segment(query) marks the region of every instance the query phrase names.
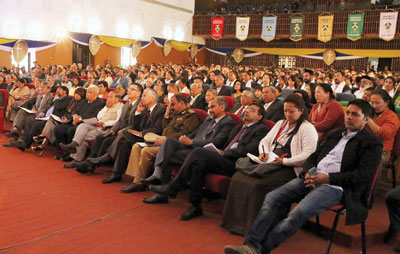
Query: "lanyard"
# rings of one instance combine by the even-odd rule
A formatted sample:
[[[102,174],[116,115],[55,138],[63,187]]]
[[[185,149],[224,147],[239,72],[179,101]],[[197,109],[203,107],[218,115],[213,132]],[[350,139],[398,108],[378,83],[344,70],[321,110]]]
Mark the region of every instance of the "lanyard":
[[[285,121],[285,123],[283,125],[275,138],[275,139],[273,143],[277,143],[278,140],[285,135],[286,135],[289,130],[289,128],[288,121]]]

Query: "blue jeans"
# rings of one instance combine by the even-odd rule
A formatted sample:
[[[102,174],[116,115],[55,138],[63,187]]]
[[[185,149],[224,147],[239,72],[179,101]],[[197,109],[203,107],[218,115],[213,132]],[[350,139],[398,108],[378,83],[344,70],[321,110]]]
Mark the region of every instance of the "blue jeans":
[[[304,178],[296,178],[277,189],[267,194],[261,209],[245,238],[244,244],[249,245],[260,253],[268,253],[294,234],[308,219],[313,217],[333,206],[340,204],[343,191],[324,185],[322,185],[314,189],[306,188],[304,182]],[[291,211],[285,219],[277,222],[278,211],[282,208],[290,206],[293,202],[299,202],[297,206]]]

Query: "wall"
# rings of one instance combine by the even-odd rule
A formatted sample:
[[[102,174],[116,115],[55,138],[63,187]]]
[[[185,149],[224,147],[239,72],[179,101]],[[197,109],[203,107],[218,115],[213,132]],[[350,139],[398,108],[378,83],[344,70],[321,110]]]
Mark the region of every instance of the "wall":
[[[0,49],[0,67],[6,66],[4,67],[10,68],[11,66],[12,61],[11,56],[11,52],[1,51]]]
[[[120,65],[121,63],[121,48],[113,47],[108,45],[104,43],[104,44],[101,45],[99,52],[95,55],[94,59],[94,66],[98,65],[99,64],[103,66],[107,65],[107,60],[108,62],[109,60],[112,65]]]
[[[41,66],[43,66],[54,65],[54,64],[63,66],[72,64],[72,41],[69,39],[65,38],[61,40],[61,43],[55,46],[48,49],[36,52],[36,59]]]

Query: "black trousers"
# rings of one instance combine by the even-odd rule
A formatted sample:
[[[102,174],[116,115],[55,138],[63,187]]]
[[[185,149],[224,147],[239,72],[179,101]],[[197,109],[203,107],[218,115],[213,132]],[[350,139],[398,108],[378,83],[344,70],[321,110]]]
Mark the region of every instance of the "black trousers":
[[[393,189],[387,193],[385,199],[388,210],[388,212],[392,229],[396,232],[400,232],[400,187],[396,187],[398,188]]]
[[[21,138],[23,138],[22,139],[26,145],[26,146],[28,149],[31,145],[33,141],[33,137],[39,134],[44,127],[47,121],[42,120],[38,120],[32,119],[34,120],[29,120],[26,124],[25,129],[24,127],[24,132]]]
[[[60,144],[61,143],[67,144],[71,143],[75,133],[76,129],[77,126],[70,124],[62,124],[55,126],[54,131],[56,145]]]
[[[90,152],[88,158],[95,158],[101,156],[105,154],[107,150],[111,145],[116,138],[116,136],[115,135],[107,136],[103,135],[100,135],[96,136],[95,140],[90,150]]]
[[[195,205],[200,205],[202,200],[202,190],[205,183],[205,176],[211,173],[229,176],[233,175],[235,171],[235,166],[236,158],[228,158],[221,155],[219,153],[202,148],[195,148],[188,156],[183,164],[181,169],[177,175],[172,181],[169,186],[170,189],[175,192],[181,190],[184,185],[190,181],[190,189],[189,202]]]

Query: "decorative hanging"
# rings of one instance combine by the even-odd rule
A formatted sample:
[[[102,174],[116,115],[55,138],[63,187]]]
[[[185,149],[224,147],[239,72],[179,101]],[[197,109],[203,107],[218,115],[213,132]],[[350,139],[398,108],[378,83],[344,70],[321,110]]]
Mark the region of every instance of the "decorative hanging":
[[[395,34],[398,15],[398,12],[392,9],[389,10],[391,11],[385,12],[381,12],[380,15],[379,36],[379,38],[380,38],[386,41],[390,41],[390,40],[394,39]]]
[[[246,16],[240,16],[236,17],[236,38],[241,41],[243,41],[247,39],[248,35],[250,21],[250,17]]]
[[[233,57],[236,63],[240,63],[244,58],[244,51],[242,49],[238,48],[236,48],[233,52]]]
[[[329,66],[336,60],[336,55],[335,50],[331,49],[330,49],[323,51],[323,59],[325,63]]]
[[[300,14],[296,14],[291,16],[290,17],[290,38],[291,40],[296,42],[302,40],[304,24],[304,15]]]
[[[18,63],[20,63],[24,58],[27,54],[28,50],[28,46],[27,42],[26,42],[22,40],[19,40],[14,44],[13,49],[13,54],[14,60]]]
[[[361,38],[363,30],[364,18],[364,13],[360,12],[358,13],[354,12],[348,15],[347,34],[347,38],[350,40],[355,41]]]
[[[196,55],[198,51],[198,46],[195,44],[194,43],[191,47],[190,51],[190,55],[193,60]]]
[[[93,56],[97,54],[100,49],[101,45],[101,41],[99,37],[96,35],[92,35],[89,41],[89,49],[91,53]]]
[[[263,17],[262,22],[262,30],[261,39],[262,39],[267,42],[269,42],[273,40],[275,38],[276,32],[277,16],[273,15],[269,15],[271,16],[267,16]]]
[[[141,41],[137,41],[133,43],[132,46],[132,58],[136,58],[140,53],[141,49]]]
[[[168,55],[171,51],[172,50],[171,41],[169,41],[169,40],[165,42],[163,46],[163,50],[164,56],[168,56]]]
[[[331,40],[332,36],[333,29],[333,25],[334,15],[328,12],[326,12],[319,15],[318,30],[318,40],[322,41],[323,42],[327,42]]]

